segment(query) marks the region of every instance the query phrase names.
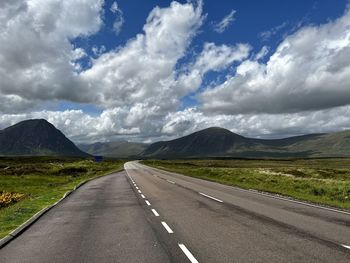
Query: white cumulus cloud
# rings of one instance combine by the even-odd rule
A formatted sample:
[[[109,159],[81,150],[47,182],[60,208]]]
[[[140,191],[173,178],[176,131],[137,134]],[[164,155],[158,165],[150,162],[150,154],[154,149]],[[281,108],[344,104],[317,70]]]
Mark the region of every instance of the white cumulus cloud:
[[[346,11],[342,17],[319,26],[307,26],[286,37],[274,51],[265,46],[255,53],[249,44],[239,43],[221,44],[205,41],[199,53],[190,52],[190,44],[196,36],[204,20],[201,1],[173,2],[167,7],[156,7],[150,12],[141,32],[121,46],[110,49],[102,45],[83,48],[72,44],[77,37],[88,38],[102,28],[105,11],[119,15],[123,13],[116,1],[110,6],[106,6],[103,0],[60,1],[56,0],[14,0],[0,2],[0,128],[4,128],[21,120],[32,118],[46,118],[76,142],[87,142],[109,140],[122,137],[129,137],[136,140],[145,141],[173,138],[193,131],[211,126],[221,126],[247,136],[272,136],[295,135],[312,132],[325,132],[350,128],[350,60],[350,12]],[[101,114],[92,116],[80,110],[47,111],[50,105],[61,101],[92,104],[101,109]],[[200,105],[180,110],[182,98],[196,93]],[[218,24],[223,32],[234,20],[235,11],[233,10]],[[223,77],[213,81],[206,87],[206,75],[212,72]],[[81,59],[90,61],[89,68],[82,68]]]
[[[169,8],[154,8],[148,17],[143,29],[144,33],[138,35],[124,46],[103,54],[92,63],[92,67],[80,74],[80,81],[91,90],[95,87],[98,97],[95,101],[104,107],[121,107],[129,110],[130,116],[127,120],[127,125],[140,125],[147,122],[157,126],[157,122],[151,119],[157,119],[176,109],[183,94],[176,86],[176,67],[178,60],[184,56],[187,48],[202,22],[201,5],[195,7],[191,3],[183,4],[172,2]],[[148,123],[143,130],[149,130]]]
[[[0,11],[0,98],[9,96],[16,98],[16,102],[23,101],[23,105],[32,105],[44,100],[56,100],[63,99],[81,101],[85,101],[86,97],[82,96],[84,88],[76,83],[76,72],[79,67],[75,61],[84,56],[86,52],[80,48],[75,48],[69,40],[81,36],[88,36],[97,32],[103,24],[100,15],[103,1],[97,0],[64,1],[56,0],[29,0],[27,1],[2,1]],[[16,107],[17,103],[11,107],[1,104],[0,111],[16,112],[24,107]]]
[[[350,129],[350,106],[344,106],[335,108],[310,112],[281,114],[245,114],[227,115],[223,114],[209,115],[201,111],[197,108],[188,108],[182,111],[167,115],[162,130],[162,134],[169,136],[168,138],[172,138],[185,135],[206,128],[216,126],[226,128],[234,132],[247,137],[260,138],[282,138],[288,136],[294,136],[312,133],[323,133],[340,131]]]
[[[110,11],[116,16],[115,20],[113,24],[113,31],[118,35],[120,34],[122,27],[125,21],[124,18],[123,12],[119,7],[117,3],[118,2],[113,2],[112,7],[111,5]]]
[[[213,29],[218,33],[222,33],[234,22],[235,18],[236,10],[231,10],[229,14],[224,17],[220,22],[216,23],[213,24]]]
[[[266,64],[253,60],[246,60],[238,66],[236,72],[224,83],[214,88],[206,90],[199,96],[202,103],[202,107],[205,111],[228,114],[255,113],[285,113],[318,110],[350,104],[350,11],[346,11],[342,17],[336,20],[320,26],[309,26],[302,28],[293,34],[285,38],[268,60]]]

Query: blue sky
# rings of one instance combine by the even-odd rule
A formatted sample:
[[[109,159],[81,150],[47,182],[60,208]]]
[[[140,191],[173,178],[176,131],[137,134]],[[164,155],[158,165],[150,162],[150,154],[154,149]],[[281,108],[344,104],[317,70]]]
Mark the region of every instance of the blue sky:
[[[26,118],[46,118],[77,142],[89,142],[125,139],[140,141],[153,141],[172,138],[211,126],[221,126],[246,136],[270,138],[276,138],[318,132],[332,132],[350,128],[350,84],[350,14],[347,0],[307,0],[287,1],[269,0],[263,1],[253,0],[218,1],[208,0],[177,1],[101,0],[68,1],[50,0],[14,0],[0,3],[0,79],[0,129]]]
[[[283,36],[294,31],[302,26],[311,24],[318,25],[334,19],[342,15],[347,4],[347,0],[301,0],[291,1],[269,0],[265,1],[251,0],[220,1],[219,5],[217,1],[211,0],[204,1],[203,12],[206,16],[205,22],[197,36],[192,42],[190,49],[194,52],[200,52],[204,42],[214,42],[217,44],[233,44],[241,42],[251,44],[255,51],[258,52],[262,46],[267,45],[273,49],[283,40]],[[127,41],[143,31],[143,27],[150,12],[156,6],[165,7],[169,6],[172,1],[161,1],[151,0],[147,1],[129,0],[121,0],[117,1],[119,7],[123,12],[125,22],[122,27],[120,34],[116,35],[113,31],[113,23],[115,19],[115,15],[110,10],[114,0],[107,0],[104,5],[105,26],[96,34],[88,37],[78,38],[72,41],[77,47],[82,47],[92,54],[91,49],[94,46],[105,46],[107,51],[118,47],[124,45]],[[234,20],[226,29],[223,33],[218,33],[213,30],[213,24],[222,20],[231,10],[235,10]],[[273,35],[267,39],[263,39],[260,34],[271,30],[282,25],[285,25]],[[179,2],[185,3],[188,1],[180,1]]]
[[[282,40],[283,34],[290,32],[303,25],[308,24],[321,24],[338,17],[342,15],[347,4],[347,0],[303,0],[289,1],[269,0],[265,1],[251,0],[220,1],[219,5],[217,1],[211,0],[204,1],[203,11],[207,16],[201,31],[191,45],[196,51],[200,50],[203,42],[214,42],[218,44],[222,44],[244,42],[250,43],[256,50],[260,49],[265,43],[273,48]],[[110,10],[114,0],[105,1],[104,8],[105,26],[96,34],[87,38],[79,38],[72,42],[77,45],[88,49],[95,45],[99,46],[103,45],[109,50],[125,44],[131,38],[135,37],[137,33],[142,33],[142,29],[150,12],[155,6],[167,7],[172,1],[163,1],[149,0],[145,1],[131,0],[121,0],[117,1],[119,7],[123,12],[125,22],[119,35],[114,34],[112,27],[115,16]],[[232,10],[236,10],[235,19],[229,27],[221,34],[212,30],[212,24],[219,21],[228,14]],[[284,24],[285,22],[287,25],[267,41],[262,41],[259,34]],[[185,3],[188,1],[180,1],[179,2]]]
[[[258,53],[263,46],[268,46],[271,53],[283,39],[285,35],[290,34],[305,25],[318,25],[341,16],[344,12],[347,0],[340,0],[335,2],[331,0],[307,0],[287,1],[271,0],[265,1],[249,0],[221,1],[219,5],[217,1],[209,0],[204,2],[203,11],[206,15],[205,21],[198,34],[189,47],[188,54],[180,63],[186,63],[193,58],[193,55],[200,52],[205,42],[213,42],[219,44],[249,43],[253,47],[252,54]],[[115,0],[108,0],[104,6],[105,26],[96,35],[75,39],[72,43],[77,47],[81,47],[88,51],[90,56],[95,56],[91,50],[92,46],[103,47],[108,51],[124,45],[127,41],[143,31],[143,27],[150,12],[155,6],[166,7],[173,1],[139,1],[121,0],[117,2],[119,7],[123,12],[125,22],[118,36],[113,30],[113,23],[116,16],[110,9]],[[92,105],[77,105],[62,102],[57,106],[59,110],[80,108],[91,114],[98,114],[102,110]],[[235,11],[234,19],[221,34],[212,29],[214,24],[219,22],[233,10]],[[202,85],[204,89],[211,82],[225,78],[224,72],[212,73],[206,75]],[[194,97],[194,92],[182,98],[182,103],[178,109],[183,109],[199,104]],[[85,67],[89,67],[87,56],[82,62]],[[264,33],[272,32],[272,34],[264,37]],[[178,1],[184,3],[188,1]]]

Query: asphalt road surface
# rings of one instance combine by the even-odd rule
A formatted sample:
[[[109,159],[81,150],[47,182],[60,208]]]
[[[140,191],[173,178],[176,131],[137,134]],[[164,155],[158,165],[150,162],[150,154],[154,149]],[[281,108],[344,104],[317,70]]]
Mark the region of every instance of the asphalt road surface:
[[[0,262],[214,262],[350,262],[350,213],[323,208],[261,194],[254,191],[248,191],[163,171],[148,167],[135,162],[128,162],[125,166],[126,171],[97,179],[86,184],[41,218],[20,236],[0,250]]]

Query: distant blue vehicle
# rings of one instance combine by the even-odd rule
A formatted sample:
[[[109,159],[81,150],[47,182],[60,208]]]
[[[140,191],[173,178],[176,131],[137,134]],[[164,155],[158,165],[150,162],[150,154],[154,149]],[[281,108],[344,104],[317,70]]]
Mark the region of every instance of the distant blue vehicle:
[[[102,162],[103,160],[103,156],[94,156],[94,161],[97,162]]]

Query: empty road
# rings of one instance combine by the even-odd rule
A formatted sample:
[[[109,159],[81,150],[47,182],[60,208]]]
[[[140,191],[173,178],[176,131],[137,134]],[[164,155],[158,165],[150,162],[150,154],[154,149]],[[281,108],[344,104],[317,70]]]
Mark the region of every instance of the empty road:
[[[339,212],[268,196],[252,191],[248,191],[163,171],[145,166],[136,162],[125,163],[125,171],[97,179],[86,184],[41,218],[31,227],[0,251],[0,262],[67,262],[350,262],[350,213]]]

